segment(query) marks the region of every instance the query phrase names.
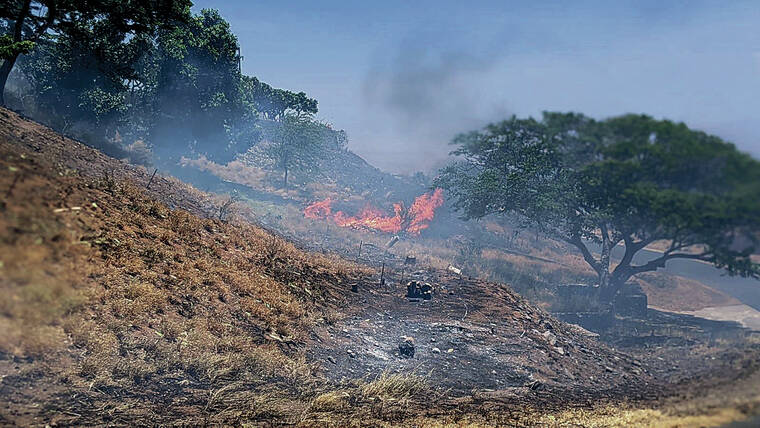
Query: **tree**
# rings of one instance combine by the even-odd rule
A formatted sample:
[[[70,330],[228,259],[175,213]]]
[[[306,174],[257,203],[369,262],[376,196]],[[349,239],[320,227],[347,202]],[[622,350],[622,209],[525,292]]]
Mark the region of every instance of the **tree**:
[[[108,16],[101,19],[85,20],[70,24],[53,40],[43,39],[38,42],[39,48],[22,60],[19,65],[25,78],[34,92],[35,108],[38,118],[50,126],[68,132],[73,123],[81,124],[98,141],[115,134],[117,126],[122,125],[127,121],[126,113],[129,109],[128,91],[131,83],[139,79],[134,66],[150,46],[150,40],[142,36],[129,38],[112,24]]]
[[[30,52],[36,43],[45,38],[55,37],[73,26],[79,26],[86,22],[101,21],[108,21],[112,31],[124,34],[124,40],[152,32],[162,24],[170,22],[186,13],[191,5],[191,0],[148,0],[144,1],[98,0],[0,0],[0,19],[6,22],[12,34],[6,34],[0,41],[3,63],[0,67],[0,104],[5,105],[4,92],[8,78],[20,55]]]
[[[254,77],[249,77],[245,76],[244,84],[249,95],[253,101],[257,109],[266,119],[277,120],[281,119],[284,113],[288,111],[299,113],[317,114],[318,110],[318,104],[317,100],[309,98],[304,92],[295,93],[287,90],[280,89],[276,89]]]
[[[749,258],[757,245],[760,228],[760,163],[719,138],[667,120],[656,120],[644,115],[627,115],[599,121],[574,113],[544,113],[542,120],[511,118],[476,131],[459,135],[452,142],[459,147],[453,152],[460,160],[443,169],[435,183],[452,193],[455,206],[468,218],[480,218],[490,214],[515,215],[523,224],[576,247],[596,273],[605,298],[612,298],[632,276],[664,267],[670,259],[700,260],[725,269],[732,275],[760,278],[760,267]],[[666,242],[666,249],[657,257],[643,264],[634,264],[634,255],[656,241]],[[613,266],[610,253],[618,244],[626,247],[623,257]],[[596,244],[599,255],[594,254],[590,243]]]
[[[270,128],[271,154],[275,160],[276,167],[283,170],[284,175],[283,179],[284,187],[287,188],[289,171],[295,168],[304,168],[314,165],[319,158],[323,151],[324,137],[324,125],[313,120],[312,116],[307,113],[286,113],[280,122]]]
[[[138,106],[148,130],[148,137],[163,154],[171,156],[191,148],[218,161],[228,161],[239,151],[244,151],[256,141],[246,141],[246,135],[253,139],[255,133],[256,110],[251,101],[246,98],[243,80],[238,67],[238,42],[229,25],[216,10],[204,9],[200,14],[188,19],[185,24],[160,30],[153,50],[144,60],[144,64],[139,73],[143,78],[144,87],[134,101]],[[233,147],[233,143],[240,143],[238,147]]]

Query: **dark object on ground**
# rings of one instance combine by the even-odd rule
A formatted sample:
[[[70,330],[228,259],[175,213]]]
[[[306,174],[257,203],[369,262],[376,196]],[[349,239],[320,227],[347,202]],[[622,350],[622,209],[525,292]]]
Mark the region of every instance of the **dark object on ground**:
[[[545,389],[545,385],[541,382],[537,380],[534,380],[534,381],[526,385],[529,388],[534,391],[542,390]]]
[[[417,281],[410,281],[407,285],[407,292],[406,297],[410,299],[417,299],[432,300],[432,291],[433,287],[428,283],[424,283]]]
[[[402,336],[402,341],[399,345],[399,355],[403,358],[413,358],[415,353],[415,347],[413,338],[410,337]]]
[[[417,260],[416,256],[406,256],[404,262],[405,265],[415,265],[417,261]]]

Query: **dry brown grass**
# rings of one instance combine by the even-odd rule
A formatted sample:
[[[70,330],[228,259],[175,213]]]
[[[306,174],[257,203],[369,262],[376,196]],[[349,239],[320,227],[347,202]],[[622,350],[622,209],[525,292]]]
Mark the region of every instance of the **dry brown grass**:
[[[169,406],[164,418],[183,407],[177,400],[188,400],[188,424],[266,418],[288,419],[302,412],[311,400],[316,379],[301,346],[313,324],[339,318],[335,310],[343,305],[343,291],[354,278],[370,273],[364,268],[328,255],[307,254],[280,238],[241,221],[200,218],[182,210],[172,210],[146,195],[144,188],[107,174],[90,178],[45,164],[46,159],[28,153],[21,157],[10,143],[0,141],[0,168],[24,174],[0,209],[0,359],[23,359],[28,367],[50,368],[39,387],[86,395],[92,400],[110,400],[108,391],[122,390],[132,397],[129,404],[114,407],[133,422],[154,414],[152,401],[159,397]],[[95,423],[101,416],[92,408],[62,399],[54,407],[76,415],[69,423]],[[10,188],[14,175],[0,174],[0,189]],[[66,387],[54,386],[57,378],[65,381]]]
[[[385,370],[373,380],[361,386],[359,390],[363,398],[367,400],[378,400],[386,402],[394,402],[407,403],[411,400],[416,399],[422,399],[426,394],[431,392],[430,388],[425,379],[418,375],[407,373],[391,373]]]

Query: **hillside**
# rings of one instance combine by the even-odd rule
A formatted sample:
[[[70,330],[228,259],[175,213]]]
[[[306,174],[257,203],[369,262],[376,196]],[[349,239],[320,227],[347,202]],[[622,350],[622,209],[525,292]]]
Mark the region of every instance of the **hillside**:
[[[637,358],[602,345],[583,330],[558,321],[504,286],[421,266],[407,276],[434,284],[433,301],[408,302],[397,273],[381,287],[377,270],[327,254],[308,252],[244,220],[250,216],[244,207],[228,207],[226,199],[206,194],[170,177],[154,176],[143,168],[129,166],[5,110],[0,112],[0,288],[4,298],[0,303],[0,424],[21,426],[68,425],[231,425],[271,423],[295,425],[419,424],[431,426],[451,422],[490,425],[516,424],[545,426],[545,413],[578,406],[590,409],[624,400],[653,400],[667,392],[669,379],[657,377],[671,368],[670,361]],[[412,337],[417,351],[412,359],[398,354],[402,336]],[[741,364],[744,353],[736,351],[725,367],[755,367]],[[693,366],[686,364],[674,377],[683,383]]]
[[[0,318],[2,393],[12,406],[3,407],[1,421],[26,425],[56,414],[54,422],[86,424],[111,422],[154,423],[157,412],[166,420],[184,420],[187,424],[256,418],[263,414],[288,414],[291,410],[288,400],[314,388],[311,366],[304,360],[303,345],[313,324],[337,317],[335,308],[344,303],[339,290],[365,270],[321,255],[307,255],[286,242],[252,226],[218,221],[214,200],[172,179],[155,178],[149,192],[144,189],[150,177],[145,171],[126,166],[76,142],[61,137],[3,110],[0,136],[3,200],[0,216],[3,302]],[[263,385],[269,385],[272,396],[252,393]],[[258,399],[272,400],[271,409],[253,404]]]
[[[290,237],[308,243],[320,242],[319,248],[328,248],[342,254],[351,254],[360,241],[383,245],[392,235],[372,236],[365,231],[338,230],[322,222],[304,218],[303,210],[309,203],[330,199],[337,202],[338,208],[354,214],[369,206],[376,206],[389,215],[393,212],[392,204],[402,201],[408,204],[427,190],[423,177],[401,177],[382,172],[346,148],[327,146],[323,157],[311,170],[294,172],[288,191],[282,188],[282,173],[274,167],[274,160],[268,157],[265,140],[228,164],[221,165],[204,158],[184,159],[181,168],[171,170],[196,186],[222,193],[236,194],[249,206],[256,221]],[[516,220],[491,217],[482,222],[461,221],[448,205],[444,204],[435,214],[435,219],[424,233],[409,240],[408,251],[443,261],[435,264],[444,268],[449,262],[469,267],[469,274],[494,281],[513,283],[518,276],[522,284],[515,284],[519,292],[535,303],[547,306],[554,304],[555,297],[550,290],[558,284],[595,281],[594,273],[575,248],[515,226]],[[667,268],[659,272],[644,274],[632,280],[642,286],[652,306],[672,311],[687,311],[735,305],[741,302],[731,295],[732,286],[727,279],[722,291],[690,277],[670,272]],[[751,297],[757,294],[749,290],[745,294]],[[523,287],[528,282],[538,286]]]
[[[303,413],[320,388],[328,388],[331,382],[317,373],[325,361],[308,357],[332,352],[343,361],[342,341],[337,340],[315,346],[323,333],[358,311],[357,301],[345,298],[350,284],[371,276],[374,272],[329,256],[304,253],[285,241],[247,223],[220,221],[214,199],[172,179],[154,178],[148,191],[149,174],[143,169],[128,166],[3,110],[0,127],[2,213],[0,217],[3,301],[0,344],[3,395],[10,397],[11,407],[2,409],[4,422],[25,424],[56,413],[57,423],[153,421],[158,417],[190,423],[253,420],[263,417],[289,417],[296,409]],[[623,358],[571,331],[523,301],[504,286],[471,283],[467,286],[474,297],[465,323],[459,311],[450,320],[459,331],[492,331],[482,326],[499,319],[502,340],[520,337],[520,342],[555,360],[563,360],[540,335],[551,328],[558,346],[592,348],[598,356],[582,359],[578,369],[600,368],[597,357],[612,365]],[[503,378],[508,386],[522,386],[545,360],[521,361],[523,375]],[[507,306],[479,307],[477,293],[488,293],[479,299]],[[561,387],[569,378],[562,374],[546,381]],[[346,371],[340,374],[361,380],[367,373]],[[392,357],[393,337],[381,344]],[[459,349],[461,359],[479,350]],[[433,321],[426,315],[413,315],[420,323]],[[632,363],[627,362],[615,370],[629,371]],[[444,296],[442,305],[461,305],[461,298],[447,304]],[[361,307],[361,312],[372,310],[369,304]]]
[[[265,198],[280,197],[279,202],[292,201],[304,202],[329,197],[363,203],[370,202],[390,207],[391,203],[406,199],[411,199],[426,191],[428,183],[413,178],[386,173],[373,166],[346,147],[329,142],[320,147],[320,154],[314,158],[314,163],[302,168],[292,168],[289,172],[288,189],[283,189],[283,172],[271,154],[271,142],[264,140],[257,143],[231,161],[225,164],[216,163],[203,156],[195,158],[182,158],[180,170],[173,165],[161,166],[183,176],[197,185],[224,191],[232,189],[245,193],[258,192],[256,196]]]

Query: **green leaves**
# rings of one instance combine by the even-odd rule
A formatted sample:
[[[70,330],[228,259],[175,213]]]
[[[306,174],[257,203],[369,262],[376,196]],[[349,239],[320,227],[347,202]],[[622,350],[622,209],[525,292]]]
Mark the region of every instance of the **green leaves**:
[[[4,35],[0,37],[0,59],[5,60],[13,59],[22,54],[26,54],[32,51],[36,45],[33,41],[26,41],[14,42],[12,37],[9,35]]]
[[[534,228],[587,250],[580,239],[615,244],[625,241],[642,247],[655,240],[671,241],[667,259],[685,256],[696,258],[691,249],[699,247],[707,250],[699,258],[725,268],[732,274],[756,276],[759,269],[748,259],[760,235],[760,163],[717,137],[689,129],[686,125],[665,120],[659,121],[644,115],[628,115],[597,121],[576,113],[545,113],[541,121],[512,118],[475,131],[458,135],[453,142],[457,147],[452,153],[461,160],[441,170],[435,184],[451,192],[455,205],[468,219],[494,214],[509,214],[522,219]],[[621,266],[615,278],[624,282],[639,266]]]

